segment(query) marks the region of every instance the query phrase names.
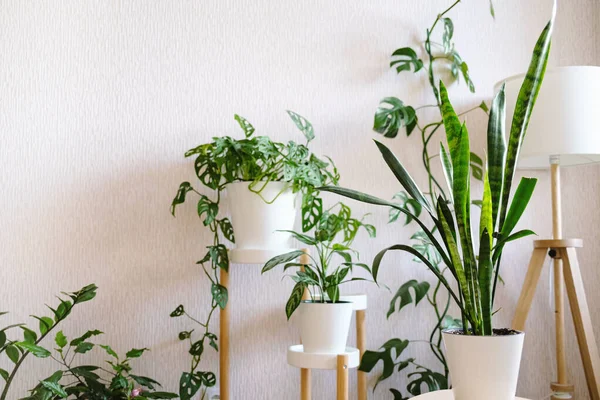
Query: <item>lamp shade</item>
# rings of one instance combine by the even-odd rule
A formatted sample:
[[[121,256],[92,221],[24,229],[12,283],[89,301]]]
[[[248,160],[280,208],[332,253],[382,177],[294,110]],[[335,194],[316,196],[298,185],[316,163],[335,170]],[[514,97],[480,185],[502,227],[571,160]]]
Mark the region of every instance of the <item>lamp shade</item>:
[[[547,70],[532,114],[518,161],[518,169],[549,168],[551,155],[563,166],[600,162],[600,67],[590,66],[558,67]],[[505,83],[506,105],[506,130],[510,129],[516,101],[524,76],[520,73],[496,84],[494,89],[498,91],[502,83]]]

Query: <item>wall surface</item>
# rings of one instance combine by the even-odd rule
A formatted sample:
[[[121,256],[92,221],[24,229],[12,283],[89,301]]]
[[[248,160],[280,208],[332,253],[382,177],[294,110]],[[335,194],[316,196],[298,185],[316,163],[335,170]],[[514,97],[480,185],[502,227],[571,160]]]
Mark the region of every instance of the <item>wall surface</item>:
[[[176,219],[169,214],[169,204],[181,180],[195,180],[192,163],[182,157],[186,150],[219,134],[241,135],[232,116],[237,112],[250,120],[260,132],[282,141],[300,138],[283,110],[292,109],[312,120],[318,136],[312,149],[337,161],[344,185],[389,199],[399,188],[371,143],[373,113],[381,97],[395,95],[414,105],[432,102],[424,76],[397,75],[386,67],[392,50],[421,40],[436,14],[452,3],[447,0],[318,1],[220,0],[42,1],[0,0],[0,257],[0,309],[13,311],[3,322],[30,321],[29,314],[45,314],[44,303],[53,304],[55,294],[93,282],[100,287],[97,299],[77,309],[62,328],[71,337],[94,327],[105,332],[103,341],[123,353],[132,347],[151,346],[153,351],[135,365],[139,372],[155,377],[173,391],[188,361],[186,346],[177,340],[177,332],[191,326],[167,316],[180,302],[201,318],[208,308],[209,288],[196,264],[210,238],[195,215],[195,206],[182,207]],[[232,399],[294,399],[299,388],[298,372],[284,362],[286,347],[298,341],[295,326],[287,324],[283,308],[292,284],[274,273],[261,277],[258,266],[233,265],[230,298],[232,326]],[[551,13],[551,0],[496,0],[496,22],[489,16],[487,0],[469,0],[452,11],[457,47],[469,64],[478,93],[470,95],[462,83],[450,91],[458,109],[467,109],[491,98],[493,83],[526,68],[532,46]],[[591,166],[564,171],[565,235],[582,236],[588,245],[579,253],[596,333],[600,337],[600,269],[596,268],[600,238],[600,167]],[[553,377],[553,314],[549,291],[549,275],[544,273],[529,320],[518,394],[537,400],[549,394],[548,384]],[[560,4],[550,65],[600,64],[600,6],[596,0],[568,0]],[[385,319],[391,293],[375,287],[355,285],[351,290],[369,294],[368,345],[374,350],[390,337],[425,339],[435,317],[424,303]],[[498,325],[508,325],[522,284],[532,244],[528,238],[506,249]],[[414,228],[387,224],[387,210],[353,203],[356,213],[372,212],[370,219],[379,229],[375,241],[361,236],[355,245],[367,262],[384,246],[408,240]],[[540,181],[531,206],[522,223],[544,236],[551,234],[548,173],[538,172]],[[394,290],[407,279],[433,279],[428,272],[402,253],[386,257],[381,279]],[[418,137],[413,136],[387,142],[423,183]],[[580,399],[588,398],[573,331],[568,323],[569,371]],[[32,362],[9,398],[18,398],[53,368],[52,361]],[[314,373],[314,399],[333,399],[333,373]],[[380,385],[372,398],[391,398],[388,387],[405,388],[405,377],[398,375]],[[426,365],[435,365],[425,345],[414,344],[409,352]],[[484,115],[475,113],[467,119],[471,132],[484,132]],[[215,355],[206,358],[206,369],[218,368]],[[102,359],[100,353],[92,354],[89,361]]]

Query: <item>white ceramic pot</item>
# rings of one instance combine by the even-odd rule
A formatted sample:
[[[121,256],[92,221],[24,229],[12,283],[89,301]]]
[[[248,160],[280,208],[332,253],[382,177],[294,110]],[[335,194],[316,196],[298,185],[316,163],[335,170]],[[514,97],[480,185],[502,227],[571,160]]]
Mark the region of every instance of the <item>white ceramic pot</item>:
[[[328,302],[324,303],[305,301],[300,304],[297,310],[300,327],[301,340],[304,347],[304,352],[311,353],[339,354],[345,352],[353,309],[353,304],[350,302],[342,302],[334,303]]]
[[[492,336],[477,336],[457,334],[451,330],[443,331],[443,336],[452,386],[455,400],[515,400],[515,396],[525,333],[521,332],[516,334]]]
[[[272,257],[283,253],[289,249],[290,234],[285,232],[277,232],[281,230],[293,230],[299,206],[295,200],[297,196],[289,189],[285,188],[289,185],[284,182],[269,182],[259,195],[249,190],[249,182],[236,182],[227,185],[227,197],[229,210],[231,214],[231,220],[234,230],[236,249],[232,251],[233,262],[237,257],[240,262],[253,263],[265,262]],[[270,202],[275,199],[272,203],[267,203],[264,199]]]

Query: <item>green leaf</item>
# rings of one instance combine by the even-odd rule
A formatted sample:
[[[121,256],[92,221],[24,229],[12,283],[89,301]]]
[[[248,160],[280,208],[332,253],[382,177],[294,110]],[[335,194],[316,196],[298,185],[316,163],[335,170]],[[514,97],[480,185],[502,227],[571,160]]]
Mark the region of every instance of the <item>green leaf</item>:
[[[10,376],[8,371],[5,370],[0,368],[0,376],[6,381],[8,381],[9,377]]]
[[[9,358],[12,362],[16,364],[18,361],[20,357],[20,355],[19,351],[16,346],[12,345],[8,345],[5,350],[6,353]]]
[[[27,351],[34,355],[36,357],[41,358],[45,358],[50,356],[51,355],[50,351],[49,351],[42,347],[36,345],[29,342],[16,342],[15,345],[25,351]]]
[[[34,318],[38,320],[39,322],[39,329],[41,334],[44,335],[48,332],[51,327],[53,326],[54,322],[51,318],[47,317],[41,317],[31,316]]]
[[[406,192],[400,191],[393,196],[392,200],[399,200],[398,205],[403,208],[409,209],[415,216],[419,217],[422,211],[422,207],[420,203],[414,199],[409,197]],[[388,222],[391,223],[396,221],[402,213],[401,211],[395,208],[390,208],[389,214],[389,218]],[[404,225],[408,225],[414,219],[406,214]]]
[[[402,101],[395,97],[387,97],[381,100],[378,108],[375,114],[374,121],[373,130],[384,135],[384,137],[391,138],[395,138],[402,127],[406,127],[407,136],[411,136],[410,135],[416,126],[417,120],[417,116],[415,110],[412,106],[405,105]]]
[[[64,348],[67,344],[67,339],[62,330],[58,332],[55,337],[55,342],[60,349]]]
[[[291,316],[300,304],[306,287],[304,283],[298,281],[294,287],[290,296],[286,304],[286,309],[285,307],[287,319],[289,320]]]
[[[68,396],[67,392],[65,390],[59,383],[48,381],[40,381],[41,385],[52,392],[55,395],[61,398],[67,398]]]
[[[220,268],[227,272],[229,267],[229,261],[227,249],[223,244],[219,244],[215,246],[208,246],[210,259],[215,266]]]
[[[492,239],[486,226],[483,230],[481,234],[479,258],[478,283],[481,291],[481,306],[483,326],[483,330],[482,334],[488,336],[493,334],[492,327],[492,303],[493,275],[493,266],[491,258],[491,248],[490,244]]]
[[[201,196],[197,206],[197,210],[198,216],[202,219],[203,217],[203,225],[208,226],[212,224],[216,219],[219,209],[218,204],[211,201],[205,196]]]
[[[141,357],[144,352],[149,350],[148,348],[144,348],[138,349],[134,348],[132,349],[126,353],[126,357],[131,359],[132,358],[137,358]]]
[[[182,341],[187,339],[190,338],[193,331],[193,330],[189,331],[183,331],[178,334],[178,339]]]
[[[493,99],[488,121],[487,142],[487,154],[488,158],[487,162],[489,185],[490,186],[492,210],[492,224],[493,228],[491,232],[495,231],[497,224],[497,220],[502,192],[505,159],[506,155],[505,130],[505,86],[503,84],[500,90]]]
[[[184,306],[183,305],[179,305],[175,310],[170,313],[170,317],[179,317],[185,314]]]
[[[211,287],[211,292],[213,300],[221,309],[225,309],[228,301],[228,291],[226,287],[220,284],[213,283]]]
[[[413,298],[410,289],[413,289],[415,294],[414,301],[415,306],[426,296],[430,287],[429,283],[425,281],[419,282],[415,280],[410,280],[402,285],[398,290],[392,299],[386,316],[389,318],[396,310],[396,304],[399,298],[400,300],[400,304],[397,311],[399,311],[406,306],[413,302]]]
[[[492,203],[492,199],[490,185],[487,172],[484,178],[484,183],[483,196],[480,219],[480,227],[479,232],[480,238],[483,233],[483,229],[487,229],[488,234],[487,236],[490,241],[489,245],[491,246],[493,230]]]
[[[185,202],[186,196],[189,191],[193,190],[190,183],[188,182],[184,182],[182,183],[181,183],[179,188],[172,202],[171,207],[171,213],[174,217],[175,215],[175,210],[177,205],[182,204]]]
[[[195,373],[201,379],[202,383],[203,384],[207,387],[213,387],[216,383],[216,377],[214,373],[212,372],[204,372],[200,371]]]
[[[553,20],[546,25],[535,46],[530,64],[517,98],[516,102],[509,137],[505,163],[502,193],[501,210],[499,216],[499,227],[503,226],[505,217],[507,212],[512,183],[514,176],[515,169],[520,150],[537,97],[544,77],[551,45],[551,39]]]
[[[535,235],[537,234],[533,231],[526,229],[525,230],[521,230],[514,233],[505,238],[500,235],[500,236],[496,244],[496,248],[499,248],[512,241],[520,239],[528,236]]]
[[[23,326],[19,327],[23,330],[24,337],[24,341],[35,344],[35,343],[37,339],[37,334],[33,331]]]
[[[454,31],[454,26],[452,20],[449,18],[443,18],[444,26],[444,30],[442,38],[442,41],[445,53],[449,53],[452,49],[453,46],[452,39]]]
[[[467,63],[463,61],[460,65],[460,69],[466,84],[468,88],[471,93],[475,93],[475,87],[470,77],[469,69]]]
[[[422,69],[424,65],[422,60],[418,58],[417,54],[413,49],[408,47],[403,47],[405,48],[400,48],[394,51],[392,55],[392,60],[390,63],[390,67],[395,67],[398,73],[405,71],[410,71],[412,67],[413,72],[417,72]]]
[[[509,236],[522,216],[531,198],[537,182],[537,178],[527,178],[523,177],[520,182],[510,205],[510,207],[500,231],[502,236],[505,237]]]
[[[81,343],[94,336],[98,336],[104,333],[98,330],[88,330],[85,334],[79,337],[74,339],[70,342],[70,346],[77,346]]]
[[[307,232],[316,226],[321,217],[323,212],[322,203],[322,199],[317,197],[312,197],[307,204],[303,205],[302,210],[302,231]]]
[[[483,162],[481,158],[476,154],[472,152],[470,154],[470,165],[472,173],[473,178],[477,179],[475,180],[483,181]]]
[[[73,293],[68,294],[73,300],[73,304],[78,304],[92,300],[96,295],[97,286],[95,284],[91,284],[84,287],[78,291]]]
[[[385,161],[390,169],[396,177],[408,194],[419,203],[423,207],[431,213],[431,208],[427,200],[410,175],[391,151],[391,150],[381,143],[377,141],[375,142]]]
[[[202,381],[200,377],[195,376],[186,372],[181,375],[180,381],[180,385],[179,394],[181,400],[191,400],[198,391],[202,385]]]
[[[246,138],[248,138],[252,136],[252,135],[255,131],[255,129],[251,123],[249,122],[244,118],[236,114],[235,113],[234,118],[238,123],[244,132]]]
[[[408,378],[412,379],[407,386],[407,390],[414,396],[418,396],[425,393],[441,390],[448,389],[448,383],[446,377],[442,374],[426,369],[425,370],[421,370],[408,374]],[[427,390],[422,390],[423,385]]]
[[[378,384],[392,375],[395,370],[396,365],[395,361],[403,352],[408,346],[410,342],[407,340],[403,340],[395,338],[389,340],[380,348],[381,350],[377,352],[371,351],[365,351],[358,369],[364,372],[370,372],[380,361],[383,362],[383,369],[382,374],[378,377],[373,390],[375,390]]]
[[[0,349],[5,345],[7,337],[5,332],[4,331],[0,331]]]
[[[281,255],[276,256],[270,259],[264,266],[261,273],[267,272],[279,265],[287,263],[292,261],[304,254],[303,250],[297,250]]]
[[[155,386],[161,387],[160,383],[150,378],[143,376],[139,376],[131,374],[129,376],[137,383],[142,386],[146,387],[152,390],[154,390]]]
[[[294,123],[297,127],[304,135],[307,140],[307,143],[314,139],[315,136],[313,127],[310,122],[300,115],[292,111],[288,110],[286,111]]]
[[[450,199],[453,203],[452,195],[453,181],[453,172],[451,160],[443,144],[440,142],[440,158],[444,175],[450,194]]]
[[[235,240],[233,228],[231,223],[229,219],[228,218],[224,218],[219,221],[219,226],[225,238],[231,242],[231,243],[235,243]]]
[[[489,109],[486,103],[484,102],[486,101],[482,101],[479,106],[479,108],[483,110],[486,113],[490,112],[489,111]]]
[[[102,348],[110,355],[116,359],[118,359],[119,358],[116,352],[108,345],[98,345]]]
[[[148,399],[175,399],[179,397],[177,394],[168,392],[157,392],[159,391],[155,392],[143,393],[143,396]]]
[[[209,339],[209,344],[214,350],[218,352],[219,351],[217,341],[217,337],[216,335],[211,333],[207,333],[205,336]]]
[[[302,243],[309,245],[316,245],[317,241],[313,238],[307,235],[299,233],[294,231],[286,230],[282,230],[278,232],[283,232],[290,233],[294,238]]]
[[[77,353],[84,354],[93,349],[94,345],[93,343],[89,342],[81,342],[77,344],[74,351]]]

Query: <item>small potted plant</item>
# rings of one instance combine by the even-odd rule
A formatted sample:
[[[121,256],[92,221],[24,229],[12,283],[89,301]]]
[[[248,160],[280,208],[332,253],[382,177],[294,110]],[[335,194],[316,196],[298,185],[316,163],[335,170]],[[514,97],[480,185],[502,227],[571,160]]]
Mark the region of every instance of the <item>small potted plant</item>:
[[[349,331],[349,327],[353,308],[350,302],[340,301],[340,285],[365,278],[350,277],[354,267],[362,267],[370,273],[370,269],[367,265],[353,260],[358,257],[358,253],[350,248],[360,228],[364,228],[372,238],[376,233],[375,227],[352,217],[350,207],[340,203],[323,213],[312,235],[308,235],[296,232],[289,232],[299,241],[316,249],[315,256],[308,254],[309,263],[296,262],[297,258],[304,254],[303,250],[298,250],[274,257],[265,264],[261,272],[264,273],[282,264],[284,272],[290,268],[299,269],[290,277],[296,283],[285,308],[288,319],[298,308],[301,335],[305,353],[329,353],[338,354],[344,351]],[[310,295],[310,300],[302,300],[306,289]]]
[[[451,104],[445,86],[440,82],[439,88],[442,118],[446,132],[448,151],[444,145],[440,144],[440,159],[451,194],[447,197],[439,195],[435,204],[429,202],[401,163],[385,145],[376,142],[384,159],[404,189],[429,215],[435,225],[435,230],[430,229],[410,210],[379,198],[348,189],[331,187],[320,188],[368,203],[393,207],[413,219],[419,224],[451,273],[457,284],[452,286],[440,269],[432,264],[417,248],[401,243],[383,250],[374,258],[372,273],[375,282],[383,256],[392,249],[410,253],[426,265],[444,285],[461,311],[462,328],[444,330],[444,339],[455,400],[513,400],[515,396],[524,333],[508,329],[494,329],[492,323],[496,285],[499,277],[502,252],[508,242],[533,234],[530,230],[513,231],[528,204],[536,184],[536,178],[522,178],[510,200],[515,168],[520,148],[536,98],[542,83],[549,52],[552,25],[550,21],[537,41],[529,68],[518,97],[507,144],[504,135],[505,104],[504,87],[494,98],[489,116],[487,142],[487,168],[484,174],[483,196],[479,228],[471,226],[470,164],[469,135],[465,124],[461,123]],[[480,245],[477,252],[474,245],[478,240]]]

